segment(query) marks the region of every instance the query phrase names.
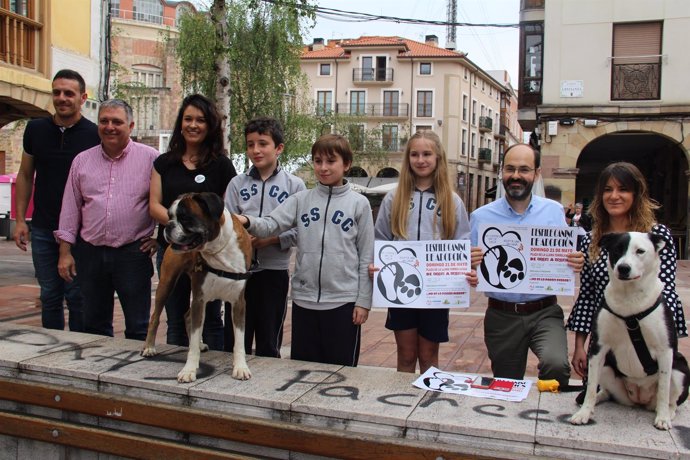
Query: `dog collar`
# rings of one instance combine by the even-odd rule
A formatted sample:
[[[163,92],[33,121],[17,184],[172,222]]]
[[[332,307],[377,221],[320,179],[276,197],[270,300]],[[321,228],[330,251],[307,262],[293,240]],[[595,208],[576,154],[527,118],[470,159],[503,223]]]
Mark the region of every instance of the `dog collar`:
[[[658,373],[658,363],[652,358],[640,329],[639,322],[654,311],[662,302],[663,296],[663,291],[658,297],[652,306],[640,313],[626,317],[620,315],[612,310],[608,305],[604,297],[602,298],[601,307],[626,323],[626,327],[630,338],[632,342],[637,355],[647,375],[652,375]]]
[[[229,272],[221,270],[216,269],[210,266],[206,262],[203,258],[199,257],[196,264],[195,271],[205,270],[219,277],[228,279],[237,280],[246,280],[251,276],[251,272],[238,273],[234,272]]]
[[[239,273],[228,272],[220,270],[215,269],[207,265],[206,267],[207,271],[213,274],[222,278],[237,280],[246,280],[251,276],[251,272]]]

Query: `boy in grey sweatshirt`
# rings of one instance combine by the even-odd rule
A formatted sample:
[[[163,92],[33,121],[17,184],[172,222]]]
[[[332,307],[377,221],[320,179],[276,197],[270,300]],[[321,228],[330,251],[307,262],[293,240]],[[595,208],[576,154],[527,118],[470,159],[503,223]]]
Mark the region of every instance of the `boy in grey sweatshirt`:
[[[251,354],[254,338],[256,341],[256,356],[279,357],[283,334],[283,325],[287,309],[287,298],[289,283],[290,248],[296,244],[296,231],[292,229],[275,236],[267,238],[252,238],[254,260],[256,264],[246,285],[245,349],[247,354]],[[280,167],[278,159],[284,148],[284,137],[282,127],[278,121],[272,118],[258,118],[249,121],[245,127],[246,154],[252,165],[248,172],[234,177],[228,186],[225,196],[225,205],[230,212],[259,217],[265,216],[284,202],[288,197],[306,189],[303,181]],[[232,327],[229,309],[226,309],[226,344],[232,347]]]
[[[371,304],[372,284],[368,274],[368,266],[373,259],[374,228],[370,205],[366,198],[352,190],[343,176],[352,165],[352,152],[346,139],[340,135],[328,134],[319,138],[312,148],[315,174],[319,183],[316,188],[298,193],[287,198],[285,202],[264,218],[238,216],[252,234],[259,237],[274,235],[292,228],[297,228],[297,262],[292,281],[293,309],[291,359],[356,366],[359,358],[361,325],[366,321]]]

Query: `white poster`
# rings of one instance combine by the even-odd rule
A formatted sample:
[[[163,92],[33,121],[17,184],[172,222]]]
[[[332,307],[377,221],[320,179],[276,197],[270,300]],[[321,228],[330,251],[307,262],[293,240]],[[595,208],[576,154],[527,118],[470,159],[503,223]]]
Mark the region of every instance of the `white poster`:
[[[567,255],[576,251],[577,227],[549,227],[481,224],[479,228],[478,243],[484,252],[484,257],[477,271],[479,280],[477,290],[483,292],[501,292],[554,295],[574,295],[575,273],[567,264]]]
[[[518,402],[524,400],[528,395],[532,384],[531,380],[516,380],[504,378],[494,378],[462,373],[453,373],[442,371],[432,366],[426,372],[413,382],[414,386],[426,390],[476,397]]]
[[[469,286],[465,274],[470,271],[470,240],[434,240],[432,241],[375,241],[374,265],[379,269],[374,276],[372,306],[376,307],[427,308],[469,308],[470,297]]]

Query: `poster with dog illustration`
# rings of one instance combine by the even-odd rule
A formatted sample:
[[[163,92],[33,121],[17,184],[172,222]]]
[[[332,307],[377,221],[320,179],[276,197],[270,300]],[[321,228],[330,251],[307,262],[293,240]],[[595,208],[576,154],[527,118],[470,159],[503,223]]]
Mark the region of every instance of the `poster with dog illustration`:
[[[501,292],[554,295],[574,295],[575,273],[567,264],[567,255],[576,251],[577,229],[572,227],[550,227],[482,224],[479,228],[479,245],[485,253],[483,259],[477,270],[479,281],[477,290],[483,292]]]
[[[415,380],[412,384],[416,387],[424,390],[468,396],[518,402],[524,400],[528,395],[532,385],[531,380],[520,380],[486,377],[473,374],[446,372],[432,366]]]
[[[469,286],[465,276],[470,270],[470,240],[434,240],[432,241],[375,241],[374,265],[379,269],[375,273],[372,305],[376,307],[427,308],[468,308],[470,299]]]

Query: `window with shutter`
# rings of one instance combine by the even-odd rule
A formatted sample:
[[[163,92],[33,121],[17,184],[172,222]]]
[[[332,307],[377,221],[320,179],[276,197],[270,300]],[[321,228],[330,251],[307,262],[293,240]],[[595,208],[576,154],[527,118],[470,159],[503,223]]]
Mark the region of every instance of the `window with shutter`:
[[[655,22],[613,24],[613,39],[611,100],[660,100],[661,70],[662,31],[663,22]]]

